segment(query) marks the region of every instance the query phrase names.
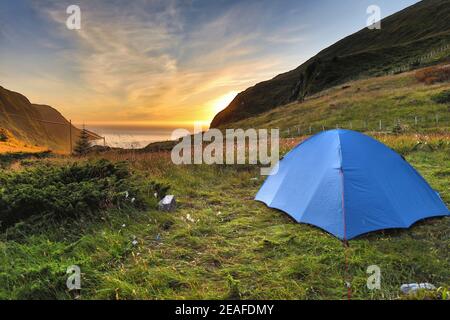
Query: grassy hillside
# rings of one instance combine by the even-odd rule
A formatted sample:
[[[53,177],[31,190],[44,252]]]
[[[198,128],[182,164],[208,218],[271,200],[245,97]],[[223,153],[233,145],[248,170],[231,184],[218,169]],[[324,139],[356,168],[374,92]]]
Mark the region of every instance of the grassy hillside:
[[[381,30],[370,30],[366,28],[338,42],[332,46],[322,51],[296,69],[278,76],[271,80],[260,83],[239,94],[226,109],[217,114],[211,123],[211,127],[222,127],[230,123],[253,116],[291,102],[300,101],[311,95],[336,85],[355,79],[394,73],[398,70],[412,69],[431,64],[448,60],[450,53],[450,0],[425,0],[383,20]]]
[[[68,152],[70,141],[69,137],[70,133],[70,124],[57,110],[49,106],[33,104],[24,96],[20,94],[6,89],[0,86],[0,128],[7,130],[15,141],[13,149],[7,147],[6,141],[0,142],[0,150],[27,151],[31,148],[38,149],[49,148],[55,151],[62,152]],[[75,142],[78,138],[80,130],[72,125],[72,141]],[[93,138],[98,136],[92,134]],[[10,139],[10,147],[12,140]],[[27,147],[21,148],[26,145]]]
[[[303,102],[295,102],[253,117],[230,124],[224,127],[245,128],[281,128],[283,136],[292,135],[297,135],[298,131],[303,134],[309,133],[310,126],[313,133],[326,129],[337,128],[335,127],[357,129],[361,131],[391,131],[399,124],[403,131],[418,132],[428,132],[450,130],[450,101],[437,99],[450,91],[450,81],[446,81],[427,84],[421,81],[420,75],[429,69],[421,70],[394,75],[354,81],[332,88],[311,96]],[[450,71],[450,66],[443,66],[430,69]]]
[[[31,153],[36,152],[41,152],[45,150],[45,148],[27,144],[15,138],[13,134],[4,128],[0,128],[0,154],[7,153],[13,153],[18,151]]]

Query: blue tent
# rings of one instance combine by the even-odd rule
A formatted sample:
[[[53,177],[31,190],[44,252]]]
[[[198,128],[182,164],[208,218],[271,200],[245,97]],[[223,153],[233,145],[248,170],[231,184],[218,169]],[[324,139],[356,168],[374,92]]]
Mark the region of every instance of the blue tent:
[[[314,225],[323,229],[341,239],[346,240],[371,231],[392,228],[407,228],[417,221],[428,217],[450,215],[450,213],[437,192],[433,190],[421,175],[399,155],[385,145],[366,135],[348,130],[329,130],[311,137],[297,146],[280,161],[277,173],[268,177],[256,196],[256,200],[264,202],[267,206],[284,211],[298,222]]]

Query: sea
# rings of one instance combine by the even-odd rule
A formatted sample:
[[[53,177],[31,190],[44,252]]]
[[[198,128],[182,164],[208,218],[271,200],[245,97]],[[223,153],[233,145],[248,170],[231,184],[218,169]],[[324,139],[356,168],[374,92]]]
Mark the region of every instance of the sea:
[[[85,128],[96,133],[105,138],[105,143],[107,146],[120,148],[133,149],[138,149],[146,147],[150,143],[155,142],[171,140],[181,137],[183,135],[176,135],[172,136],[173,132],[179,128],[163,126],[147,126],[143,125],[139,126],[117,125],[85,125]],[[104,144],[103,139],[94,142],[93,144],[102,145]],[[192,128],[183,128],[192,133]]]

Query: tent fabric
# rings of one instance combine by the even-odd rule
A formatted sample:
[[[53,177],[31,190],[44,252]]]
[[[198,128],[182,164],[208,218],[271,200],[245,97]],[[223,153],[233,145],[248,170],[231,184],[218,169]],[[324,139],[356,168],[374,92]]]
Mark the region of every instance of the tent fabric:
[[[351,239],[359,235],[376,230],[392,228],[407,228],[419,220],[429,217],[450,215],[449,211],[438,194],[414,168],[398,154],[383,144],[368,136],[354,131],[338,129],[323,132],[309,138],[290,151],[278,164],[278,171],[268,177],[254,199],[263,202],[270,207],[284,211],[298,222],[317,226],[343,240]]]

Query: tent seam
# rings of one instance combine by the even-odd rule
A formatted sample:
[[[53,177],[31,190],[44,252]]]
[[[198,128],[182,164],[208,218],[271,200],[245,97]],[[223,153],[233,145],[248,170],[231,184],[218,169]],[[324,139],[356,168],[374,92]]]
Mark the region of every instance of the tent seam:
[[[342,148],[340,136],[341,132],[339,129],[337,132],[338,143],[339,153],[339,166],[341,182],[342,189],[341,192],[341,197],[342,205],[341,207],[343,219],[343,238],[344,242],[347,241],[347,227],[346,225],[347,221],[345,213],[345,205],[344,190],[345,186],[344,181],[345,181],[344,176],[343,163]]]

